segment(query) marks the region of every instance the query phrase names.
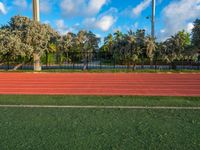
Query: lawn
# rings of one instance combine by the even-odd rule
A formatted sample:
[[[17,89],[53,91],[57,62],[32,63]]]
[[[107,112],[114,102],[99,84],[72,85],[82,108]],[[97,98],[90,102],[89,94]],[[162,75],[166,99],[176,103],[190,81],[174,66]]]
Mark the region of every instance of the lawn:
[[[81,105],[85,105],[116,106],[183,106],[200,107],[200,97],[157,97],[129,96],[54,96],[40,95],[36,96],[30,95],[0,95],[0,106],[1,104],[8,105],[13,105],[17,104],[18,105],[22,104],[27,105],[31,104],[34,105]]]
[[[17,150],[26,149],[40,149],[47,150],[51,149],[56,150],[68,149],[73,150],[105,150],[109,149],[113,150],[148,149],[182,149],[199,149],[200,145],[200,110],[169,110],[117,109],[101,109],[47,108],[0,108],[0,150],[13,149]],[[115,97],[73,96],[5,96],[0,96],[0,104],[13,104],[66,105],[107,105],[117,106],[121,105],[126,106],[131,106],[133,105],[142,106],[200,106],[200,98],[196,97],[123,97]]]
[[[200,73],[200,70],[183,69],[175,70],[171,69],[161,70],[157,69],[159,70],[151,69],[140,69],[136,70],[128,69],[91,69],[83,71],[84,70],[78,69],[44,69],[40,72],[46,72],[59,73],[57,72],[62,73],[62,72],[65,73]],[[4,70],[0,70],[0,72],[35,72],[32,70],[9,70],[11,71]]]

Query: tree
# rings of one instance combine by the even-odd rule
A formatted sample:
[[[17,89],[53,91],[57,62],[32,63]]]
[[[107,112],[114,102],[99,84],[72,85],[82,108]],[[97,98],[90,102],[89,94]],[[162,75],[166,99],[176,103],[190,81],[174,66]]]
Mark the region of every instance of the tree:
[[[114,38],[113,53],[112,53],[114,60],[114,64],[118,63],[123,64],[124,62],[123,63],[124,58],[125,42],[124,38],[126,37],[124,35],[121,31],[117,30],[114,34]]]
[[[2,58],[7,60],[8,67],[9,69],[9,66],[10,62],[14,61],[15,62],[20,60],[18,59],[22,59],[23,63],[22,63],[18,65],[14,68],[15,70],[19,67],[24,63],[25,63],[23,58],[28,58],[29,60],[33,51],[33,48],[30,46],[26,44],[24,44],[18,36],[18,33],[14,32],[12,32],[9,30],[5,28],[1,29],[0,30],[0,54],[2,57]]]
[[[196,19],[196,21],[194,21],[194,27],[192,31],[192,43],[196,48],[200,49],[200,19]]]
[[[142,63],[142,69],[144,64],[144,59],[146,55],[145,42],[145,30],[139,29],[141,30],[137,30],[136,33],[136,38],[137,48],[139,52],[140,50],[140,56]]]
[[[82,30],[80,31],[79,31],[77,35],[75,40],[75,44],[78,50],[82,55],[82,58],[84,63],[83,70],[86,70],[87,68],[88,61],[92,59],[93,55],[93,54],[98,48],[98,46],[100,39],[96,37],[97,36],[90,31],[89,32]]]
[[[152,61],[155,53],[153,52],[155,52],[157,47],[155,41],[155,39],[150,36],[147,36],[145,40],[146,50],[146,54],[147,56],[150,60],[150,66],[152,63]]]
[[[114,35],[110,34],[104,38],[104,45],[106,48],[105,47],[104,52],[108,52],[106,53],[111,54],[113,53],[113,49],[114,41],[113,36]]]
[[[46,48],[44,52],[46,55],[46,66],[48,65],[49,61],[49,54],[55,54],[58,50],[58,42],[60,37],[58,33],[56,32],[51,28],[49,27],[51,26],[47,26],[48,34],[50,35],[50,39]]]
[[[163,51],[164,49],[163,55],[163,59],[167,61],[169,63],[171,63],[173,69],[176,69],[176,65],[174,63],[175,60],[183,60],[184,58],[184,54],[183,56],[186,47],[189,45],[190,45],[190,37],[189,33],[188,33],[184,31],[179,31],[178,33],[173,36],[170,36],[172,37],[168,39],[164,42]]]
[[[18,16],[14,16],[6,27],[8,29],[12,32],[14,31],[24,44],[30,46],[33,50],[32,57],[33,55],[34,63],[34,70],[36,71],[41,71],[40,58],[48,47],[49,42],[51,39],[51,33],[53,30],[51,27],[45,24],[40,24],[39,22],[35,22],[26,17]]]
[[[73,46],[74,38],[72,34],[73,33],[67,33],[67,35],[65,35],[61,36],[60,40],[59,41],[59,50],[62,56],[63,55],[64,55],[64,59],[68,62],[69,62],[71,61],[69,57],[69,52],[70,50]],[[60,61],[63,62],[63,60]]]
[[[125,58],[128,62],[128,69],[130,65],[131,62],[133,65],[133,69],[135,70],[136,61],[137,61],[139,57],[137,56],[139,55],[137,50],[136,47],[136,37],[135,33],[131,30],[130,29],[126,35],[125,33],[125,40],[127,44],[126,45],[125,52],[126,50],[125,54]]]

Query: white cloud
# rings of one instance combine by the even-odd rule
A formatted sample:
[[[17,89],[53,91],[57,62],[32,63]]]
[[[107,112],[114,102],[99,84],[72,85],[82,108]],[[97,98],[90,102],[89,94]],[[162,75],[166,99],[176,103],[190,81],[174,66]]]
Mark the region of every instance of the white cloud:
[[[15,6],[23,8],[27,8],[28,5],[26,0],[14,0],[13,3]]]
[[[101,35],[96,33],[97,34],[95,34],[97,38],[102,38],[102,36]]]
[[[143,11],[149,6],[150,6],[151,2],[151,0],[145,0],[142,2],[134,8],[132,10],[133,16],[139,16],[142,12]]]
[[[64,16],[70,17],[79,16],[94,16],[99,13],[102,7],[106,4],[108,0],[88,0],[90,1],[86,0],[62,0],[60,4],[61,9]]]
[[[104,12],[96,17],[91,17],[84,19],[83,24],[83,26],[87,29],[96,29],[100,30],[104,32],[108,31],[114,24],[117,20],[117,17],[116,17],[118,13],[118,10],[115,8],[111,7],[108,11]]]
[[[160,32],[161,33],[165,33],[166,32],[165,29],[161,29]]]
[[[49,24],[50,26],[50,21],[48,20],[43,21],[44,24]]]
[[[60,19],[55,21],[56,26],[56,30],[62,34],[66,34],[68,32],[68,28],[65,24],[64,20]]]
[[[90,18],[88,18],[84,19],[83,24],[85,26],[87,27],[85,28],[91,28],[95,26],[96,22],[96,18],[94,17]]]
[[[62,19],[57,20],[55,22],[56,26],[56,30],[63,35],[68,33],[69,32],[74,32],[76,29],[78,25],[79,27],[79,24],[75,24],[73,27],[67,27],[69,26],[65,25],[65,21]]]
[[[102,16],[104,17],[100,18],[101,19],[96,22],[96,27],[105,32],[106,31],[108,31],[112,26],[115,22],[115,18],[114,20],[113,16]]]
[[[97,19],[93,17],[94,18],[86,18],[83,23],[83,25],[87,28],[98,29],[104,32],[108,31],[113,25],[114,24],[116,20],[113,16],[109,15],[104,15],[106,16],[101,16],[101,17]]]
[[[179,31],[185,29],[185,30],[190,32],[192,27],[191,22],[193,22],[196,18],[200,17],[200,0],[181,0],[177,1],[172,1],[169,5],[164,8],[163,13],[164,20],[165,24],[165,28],[164,28],[166,32],[162,33],[160,38],[164,40],[165,39]]]
[[[191,33],[193,28],[194,28],[194,24],[190,22],[190,23],[187,24],[187,28],[186,31],[190,33]]]
[[[65,25],[64,20],[60,19],[58,20],[56,20],[56,24],[57,28],[61,29],[65,29],[66,28]]]
[[[97,14],[106,3],[107,0],[90,0],[89,2],[87,12],[88,10],[88,14],[93,13],[93,14]]]
[[[3,15],[7,14],[7,11],[5,6],[1,1],[0,3],[0,14],[5,14]]]
[[[81,12],[85,6],[84,5],[84,0],[62,0],[61,4],[60,5],[60,6],[62,10],[63,15],[68,16],[72,16],[70,17],[75,16],[79,16]]]

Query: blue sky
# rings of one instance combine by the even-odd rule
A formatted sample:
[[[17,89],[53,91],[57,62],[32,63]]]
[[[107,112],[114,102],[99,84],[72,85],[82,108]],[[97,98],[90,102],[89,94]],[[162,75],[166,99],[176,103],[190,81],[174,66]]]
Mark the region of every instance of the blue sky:
[[[112,33],[117,30],[122,30],[120,31],[125,32],[130,29],[136,30],[137,29],[146,29],[148,35],[150,32],[150,20],[147,20],[145,17],[151,15],[151,0],[40,0],[41,22],[52,24],[50,25],[61,33],[64,34],[70,31],[76,33],[78,30],[83,29],[91,30],[100,37],[105,37],[108,33]],[[179,30],[184,29],[190,33],[193,26],[192,23],[196,18],[200,18],[200,0],[156,0],[156,35],[159,40],[165,39]],[[31,0],[0,0],[0,24],[6,24],[12,16],[17,15],[21,15],[25,16],[32,17],[32,7]]]

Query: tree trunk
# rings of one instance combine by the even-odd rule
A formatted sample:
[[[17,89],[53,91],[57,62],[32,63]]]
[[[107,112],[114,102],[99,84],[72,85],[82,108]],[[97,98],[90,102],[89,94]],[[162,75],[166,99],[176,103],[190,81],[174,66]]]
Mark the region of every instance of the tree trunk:
[[[155,61],[155,72],[157,69],[157,58]]]
[[[39,54],[35,53],[33,54],[34,64],[34,71],[41,71],[40,57]]]
[[[12,69],[14,71],[18,70],[20,67],[24,65],[24,63],[20,63],[22,64],[19,64]]]
[[[84,59],[84,63],[83,70],[87,70],[88,68],[88,56]]]
[[[9,55],[7,55],[7,70],[9,70],[10,66],[10,62]]]
[[[142,53],[142,57],[141,61],[142,59],[141,69],[144,69],[144,58]]]
[[[133,68],[134,72],[136,69],[136,63],[134,61]]]
[[[46,52],[46,68],[48,65],[48,52]]]
[[[150,69],[154,69],[153,64],[154,66],[153,59],[154,58],[151,58],[149,59],[150,63]]]

